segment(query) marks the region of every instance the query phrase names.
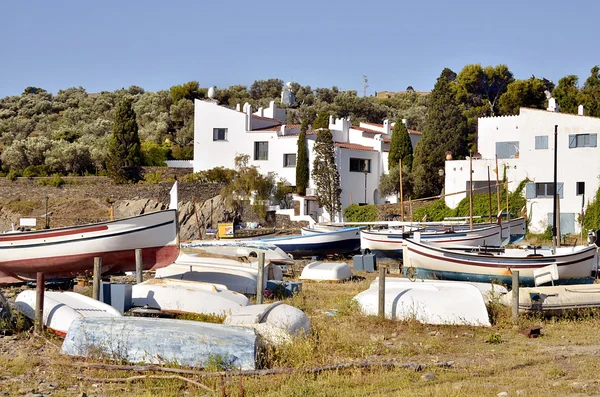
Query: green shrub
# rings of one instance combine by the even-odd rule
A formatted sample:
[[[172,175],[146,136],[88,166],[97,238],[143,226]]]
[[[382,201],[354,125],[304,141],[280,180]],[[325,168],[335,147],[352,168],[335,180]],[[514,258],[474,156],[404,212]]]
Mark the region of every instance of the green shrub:
[[[377,213],[376,206],[374,205],[359,206],[358,204],[352,204],[344,209],[344,216],[347,222],[375,222],[377,219]]]
[[[143,142],[141,145],[142,161],[144,166],[165,166],[165,161],[171,157],[171,150],[169,147],[165,147],[152,142]]]
[[[55,174],[50,178],[45,178],[41,179],[36,182],[36,185],[43,186],[53,186],[58,188],[59,187],[65,184],[64,178],[63,180],[60,175],[56,174]]]
[[[163,180],[161,172],[155,172],[153,173],[146,173],[144,176],[144,183],[149,184],[157,184],[159,183]]]
[[[23,172],[23,177],[28,177],[26,178],[35,177],[44,177],[48,175],[47,170],[47,166],[43,165],[40,165],[36,166],[28,166]]]
[[[21,175],[18,171],[12,170],[10,170],[6,177],[8,179],[12,181],[15,181],[17,178],[18,177],[22,176]]]

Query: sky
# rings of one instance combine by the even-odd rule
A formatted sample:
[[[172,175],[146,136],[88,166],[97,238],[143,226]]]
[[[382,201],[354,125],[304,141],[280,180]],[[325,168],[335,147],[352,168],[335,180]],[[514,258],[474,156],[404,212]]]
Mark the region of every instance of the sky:
[[[222,88],[238,84],[250,86],[254,80],[277,78],[315,87],[337,86],[341,89],[363,91],[363,74],[368,77],[367,93],[404,90],[409,85],[420,91],[430,91],[443,68],[448,67],[458,73],[466,64],[479,63],[483,66],[506,63],[517,79],[527,79],[533,75],[555,81],[569,74],[578,75],[580,86],[590,74],[590,68],[600,63],[597,19],[600,9],[599,1],[515,0],[494,1],[470,0],[374,0],[366,1],[310,0],[292,1],[182,0],[169,2],[152,0],[52,1],[5,1],[0,8],[0,97],[20,95],[27,86],[41,87],[53,93],[71,87],[83,86],[89,93],[114,90],[136,85],[153,92],[196,79],[202,87],[215,86]]]

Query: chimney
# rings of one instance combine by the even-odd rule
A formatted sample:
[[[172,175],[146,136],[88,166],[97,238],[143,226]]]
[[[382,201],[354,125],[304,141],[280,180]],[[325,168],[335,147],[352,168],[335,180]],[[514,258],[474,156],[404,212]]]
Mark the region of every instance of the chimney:
[[[407,129],[408,129],[408,124],[407,119],[402,119],[402,122]]]
[[[329,125],[335,124],[334,116],[332,115],[330,115],[329,118]]]
[[[245,103],[244,106],[244,107],[246,110],[246,131],[251,131],[252,129],[252,107],[249,103]]]
[[[390,123],[388,119],[387,119],[383,121],[384,133],[386,134],[390,134]]]
[[[286,134],[286,124],[282,124],[280,130],[282,136],[285,136]]]
[[[555,98],[551,97],[548,100],[548,106],[547,111],[555,112],[559,112],[559,106]]]
[[[585,110],[584,106],[580,104],[578,107],[578,115],[583,116],[585,116]]]
[[[236,103],[236,111],[238,111],[238,113],[241,109],[239,102],[237,105]]]
[[[258,116],[263,117],[264,115],[264,111],[263,107],[259,107],[258,110]]]

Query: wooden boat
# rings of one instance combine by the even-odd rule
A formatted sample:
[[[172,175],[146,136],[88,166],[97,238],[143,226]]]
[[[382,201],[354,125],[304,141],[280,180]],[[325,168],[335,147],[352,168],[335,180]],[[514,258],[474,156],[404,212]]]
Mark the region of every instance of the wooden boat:
[[[484,248],[478,252],[469,252],[458,249],[450,249],[426,242],[420,242],[415,239],[407,239],[405,243],[403,267],[406,277],[415,277],[421,279],[438,279],[481,282],[495,282],[507,285],[512,285],[512,269],[519,270],[519,282],[524,285],[534,286],[534,270],[554,264],[558,267],[559,279],[554,283],[561,284],[576,284],[591,283],[595,280],[591,275],[596,272],[598,259],[595,246],[568,247],[558,248],[555,256],[548,250],[506,249],[502,252],[488,251]]]
[[[311,263],[310,263],[304,267],[299,278],[302,280],[340,282],[350,279],[353,275],[349,265],[346,263],[316,261]]]
[[[80,318],[108,318],[121,317],[122,315],[118,310],[106,304],[86,296],[73,292],[61,292],[45,291],[44,296],[43,321],[44,325],[57,334],[64,337],[75,319]],[[37,298],[35,290],[25,290],[18,294],[15,303],[15,308],[31,320],[35,320],[35,311]]]
[[[454,282],[442,282],[430,280],[423,282],[396,282],[386,279],[385,290],[384,314],[386,318],[396,320],[415,320],[423,323],[430,324],[466,325],[479,326],[490,326],[488,314],[482,293],[477,287],[468,283]],[[366,290],[353,297],[365,315],[378,315],[379,289],[378,282],[373,284]]]
[[[353,227],[335,231],[312,234],[313,235],[301,235],[261,240],[274,244],[293,257],[301,257],[322,256],[336,254],[347,254],[355,252],[360,249],[360,227]]]
[[[188,243],[182,243],[181,248],[184,252],[195,253],[205,252],[208,255],[218,255],[229,256],[239,258],[257,258],[259,253],[265,253],[265,259],[272,263],[286,265],[293,265],[294,261],[280,248],[273,244],[267,242],[255,240],[240,241],[238,240],[199,240]]]
[[[240,308],[226,317],[224,324],[228,325],[248,327],[255,329],[258,334],[264,339],[270,343],[276,345],[283,343],[292,341],[293,337],[305,336],[310,333],[310,321],[305,313],[299,309],[281,302],[276,302],[270,304],[252,305]]]
[[[231,291],[247,294],[256,294],[258,274],[258,261],[242,262],[231,259],[199,257],[192,254],[181,254],[174,263],[164,268],[156,270],[155,278],[168,278],[224,285]],[[279,280],[283,280],[283,275],[281,270],[278,266],[272,265],[266,262],[264,273],[264,284],[266,287],[268,279]]]
[[[225,315],[251,303],[245,295],[229,290],[223,285],[165,278],[159,279],[154,278],[132,286],[132,306],[137,307],[144,307],[158,309],[164,312],[177,313],[189,313],[215,315]]]
[[[63,228],[0,235],[0,285],[12,284],[36,279],[36,272],[44,272],[47,278],[71,278],[92,270],[95,256],[103,259],[102,273],[111,274],[135,270],[135,249],[141,248],[144,270],[154,270],[172,263],[178,255],[177,228],[177,209],[171,209],[118,220]]]
[[[361,250],[367,253],[371,253],[397,259],[402,259],[404,241],[411,238],[416,233],[421,233],[421,240],[441,245],[445,247],[460,246],[477,246],[481,245],[494,246],[500,246],[501,240],[501,226],[497,225],[491,225],[487,227],[465,231],[444,230],[416,232],[402,232],[402,230],[396,229],[370,230],[372,231],[360,230],[360,236]]]
[[[203,368],[208,364],[215,363],[215,358],[227,369],[253,370],[256,366],[255,361],[257,354],[257,338],[254,330],[240,327],[232,327],[219,324],[204,323],[195,321],[158,318],[126,317],[116,317],[108,320],[101,318],[81,318],[74,320],[63,343],[61,353],[76,356],[123,361],[133,363],[163,364]]]
[[[525,287],[519,288],[519,312],[544,312],[550,314],[557,314],[566,310],[592,308],[596,308],[600,307],[600,286],[597,284],[585,284],[583,285],[545,286],[531,287]],[[504,296],[499,301],[508,306],[512,306],[512,293]]]

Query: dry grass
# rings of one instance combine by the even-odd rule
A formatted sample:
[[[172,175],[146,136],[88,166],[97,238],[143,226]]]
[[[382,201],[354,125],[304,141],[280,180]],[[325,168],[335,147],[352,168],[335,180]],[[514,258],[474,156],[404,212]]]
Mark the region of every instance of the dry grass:
[[[459,326],[436,326],[420,324],[414,321],[401,322],[362,316],[352,302],[352,297],[366,288],[375,276],[363,274],[366,280],[339,284],[304,283],[302,293],[285,301],[304,310],[311,318],[312,332],[308,337],[297,339],[289,345],[267,353],[266,360],[270,367],[299,369],[344,362],[379,361],[415,362],[428,366],[421,372],[407,369],[374,367],[367,369],[352,369],[324,372],[317,375],[298,372],[292,374],[242,378],[234,375],[226,378],[194,379],[215,390],[218,396],[493,396],[505,390],[510,395],[537,396],[576,395],[580,393],[591,395],[600,393],[600,343],[597,331],[600,326],[600,315],[596,310],[560,318],[522,317],[516,325],[510,319],[510,309],[494,305],[491,311],[493,324],[492,328]],[[15,356],[0,354],[2,380],[12,376],[39,382],[40,377],[61,385],[51,396],[74,395],[67,387],[77,385],[77,392],[110,396],[158,396],[205,395],[206,391],[192,384],[176,379],[146,379],[135,382],[101,383],[85,379],[128,377],[139,373],[78,368],[67,364],[82,361],[60,356],[54,347],[36,345],[37,340],[24,338],[19,342],[27,348]],[[542,337],[529,339],[518,331],[537,325],[542,325]],[[454,363],[444,369],[434,364],[449,361]],[[422,379],[423,374],[434,374],[433,380]],[[19,390],[11,385],[10,394]],[[59,345],[60,339],[50,339]]]

